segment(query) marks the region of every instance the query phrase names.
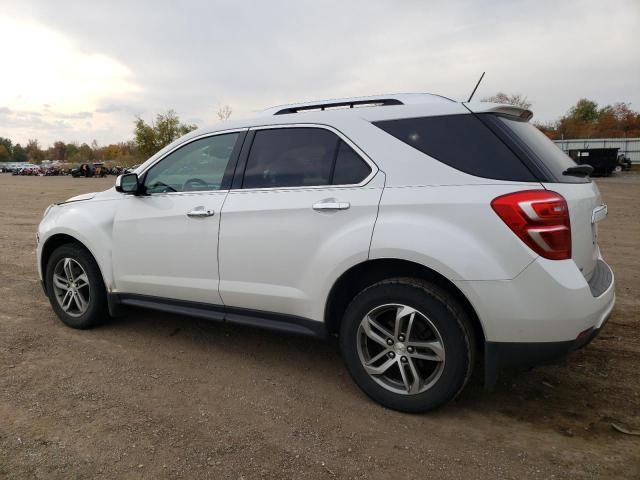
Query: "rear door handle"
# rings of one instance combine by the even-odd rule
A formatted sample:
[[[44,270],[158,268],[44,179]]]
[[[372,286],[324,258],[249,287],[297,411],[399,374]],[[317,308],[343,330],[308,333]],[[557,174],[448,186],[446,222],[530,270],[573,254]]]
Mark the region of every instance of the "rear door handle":
[[[187,214],[188,217],[196,218],[213,216],[216,213],[212,210],[208,210],[206,209],[202,206],[198,206],[189,211]]]
[[[345,210],[351,207],[349,202],[326,201],[322,201],[317,203],[313,204],[313,210]]]

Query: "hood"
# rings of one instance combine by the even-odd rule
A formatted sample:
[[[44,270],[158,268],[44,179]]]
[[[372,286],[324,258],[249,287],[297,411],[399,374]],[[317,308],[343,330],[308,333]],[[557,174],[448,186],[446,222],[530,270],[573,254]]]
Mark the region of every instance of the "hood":
[[[63,202],[59,202],[58,205],[66,204],[68,203],[84,201],[93,200],[110,200],[122,197],[116,192],[114,187],[112,187],[102,192],[95,192],[87,193],[75,196],[68,199]]]
[[[75,196],[68,199],[63,202],[59,202],[61,204],[80,201],[89,200],[95,197],[97,193],[98,192],[90,192],[92,193],[87,193]]]

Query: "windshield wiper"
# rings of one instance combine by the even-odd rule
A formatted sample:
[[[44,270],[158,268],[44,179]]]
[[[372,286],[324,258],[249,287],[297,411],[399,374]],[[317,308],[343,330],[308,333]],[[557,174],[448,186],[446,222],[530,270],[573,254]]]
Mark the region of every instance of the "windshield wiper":
[[[591,165],[583,164],[582,165],[578,165],[567,168],[563,173],[563,175],[568,175],[572,176],[585,177],[591,175],[594,169]]]

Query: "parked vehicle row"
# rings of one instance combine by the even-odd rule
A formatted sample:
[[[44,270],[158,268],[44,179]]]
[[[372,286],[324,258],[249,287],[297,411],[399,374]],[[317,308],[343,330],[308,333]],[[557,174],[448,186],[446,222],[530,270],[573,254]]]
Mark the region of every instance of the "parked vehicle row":
[[[101,163],[96,163],[90,164],[86,163],[70,168],[65,168],[59,164],[41,165],[30,164],[8,165],[2,167],[2,173],[11,173],[18,176],[59,176],[70,175],[74,177],[104,177],[108,175],[119,175],[133,170],[136,166],[127,168],[118,166],[108,167]]]
[[[501,369],[551,361],[591,342],[609,317],[615,302],[614,276],[602,257],[597,242],[598,226],[608,213],[596,185],[589,177],[592,166],[578,165],[529,122],[532,112],[514,106],[485,103],[459,103],[437,95],[405,94],[272,107],[257,118],[191,132],[157,153],[132,173],[117,177],[115,188],[72,198],[47,208],[37,234],[38,272],[55,313],[70,327],[88,329],[129,305],[318,337],[337,335],[344,363],[356,383],[368,396],[388,407],[408,412],[427,411],[456,397],[468,381],[479,357],[484,363],[485,383],[493,386]]]

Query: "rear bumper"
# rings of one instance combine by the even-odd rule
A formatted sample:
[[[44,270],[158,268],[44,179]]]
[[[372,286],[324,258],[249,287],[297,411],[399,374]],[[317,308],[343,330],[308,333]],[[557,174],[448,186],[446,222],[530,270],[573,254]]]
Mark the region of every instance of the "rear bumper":
[[[589,283],[572,260],[556,261],[538,258],[514,279],[499,281],[463,281],[455,282],[471,303],[482,324],[485,338],[487,342],[526,343],[568,342],[575,340],[583,331],[600,328],[613,309],[615,302],[615,279],[608,265],[600,258],[597,271]]]
[[[600,327],[589,329],[583,332],[574,340],[555,342],[533,342],[529,343],[517,342],[485,342],[485,387],[490,389],[494,386],[500,371],[507,369],[521,369],[530,368],[538,365],[554,363],[562,359],[571,353],[586,346],[599,334],[610,315],[610,313]]]
[[[457,282],[474,307],[483,327],[485,336],[485,385],[490,388],[495,384],[499,371],[508,368],[526,368],[541,364],[553,362],[586,345],[596,337],[611,314],[615,303],[615,283],[613,273],[608,265],[600,258],[590,281],[586,280],[573,261],[551,261],[538,258],[515,279],[508,281]]]

